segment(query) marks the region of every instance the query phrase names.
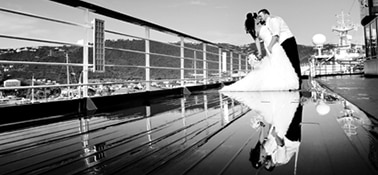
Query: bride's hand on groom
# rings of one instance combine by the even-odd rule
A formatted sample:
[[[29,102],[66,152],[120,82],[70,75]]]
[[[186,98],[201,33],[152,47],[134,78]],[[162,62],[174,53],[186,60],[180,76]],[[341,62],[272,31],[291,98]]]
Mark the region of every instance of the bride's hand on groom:
[[[257,57],[258,60],[262,60],[262,58],[263,58],[261,53],[258,53],[256,57]]]

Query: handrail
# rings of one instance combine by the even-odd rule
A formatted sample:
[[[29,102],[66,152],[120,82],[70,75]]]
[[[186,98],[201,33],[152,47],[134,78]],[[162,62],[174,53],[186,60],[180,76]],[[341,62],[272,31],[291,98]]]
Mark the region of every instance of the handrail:
[[[169,33],[174,34],[180,37],[190,38],[201,42],[217,46],[226,50],[230,51],[239,52],[233,49],[227,48],[226,48],[218,44],[199,38],[178,31],[162,26],[158,25],[154,23],[150,22],[137,18],[112,10],[93,4],[80,0],[69,1],[65,0],[49,0],[51,1],[66,5],[73,7],[80,7],[85,8],[91,10],[91,12],[99,14],[108,17],[120,20],[126,22],[136,24],[142,26],[146,26],[152,29],[163,32],[164,33]]]
[[[82,47],[83,46],[75,43],[70,43],[57,41],[41,39],[29,38],[13,36],[5,35],[0,34],[0,38],[16,39],[17,40],[31,41],[44,43],[55,44],[70,45],[74,46],[78,46]]]
[[[69,22],[60,20],[52,19],[53,18],[44,17],[36,15],[29,13],[20,12],[15,10],[10,10],[2,8],[0,8],[0,11],[11,13],[15,14],[20,15],[31,17],[44,20],[55,22],[63,24],[67,24],[69,25],[82,27],[91,28],[91,27],[87,25],[83,25],[78,23]]]
[[[39,65],[46,65],[63,66],[75,66],[79,67],[84,65],[83,64],[75,63],[65,63],[49,62],[39,62],[23,61],[14,61],[0,60],[0,63],[7,64],[22,64]],[[88,64],[91,65],[93,64]]]

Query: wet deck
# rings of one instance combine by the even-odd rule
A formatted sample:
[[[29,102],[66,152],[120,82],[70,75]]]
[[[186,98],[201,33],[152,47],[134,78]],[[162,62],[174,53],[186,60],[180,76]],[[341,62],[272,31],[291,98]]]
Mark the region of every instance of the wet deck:
[[[41,120],[41,125],[0,132],[0,174],[258,174],[378,174],[378,138],[376,122],[369,116],[341,97],[323,88],[313,81],[309,81],[302,92],[280,92],[220,93],[216,90],[206,91],[188,96],[167,100],[161,99],[150,101],[147,105],[88,116],[66,116],[52,123]],[[266,160],[260,165],[257,160]],[[282,140],[276,138],[282,138],[285,143],[281,145]]]

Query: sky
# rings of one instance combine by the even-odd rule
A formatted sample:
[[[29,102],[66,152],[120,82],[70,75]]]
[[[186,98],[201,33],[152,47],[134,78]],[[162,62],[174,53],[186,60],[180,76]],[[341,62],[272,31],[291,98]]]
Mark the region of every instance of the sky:
[[[332,27],[337,25],[338,18],[335,16],[343,11],[347,16],[348,20],[358,26],[356,30],[349,32],[353,36],[352,41],[359,44],[363,44],[363,29],[360,23],[359,0],[84,0],[149,22],[151,22],[190,35],[215,43],[227,43],[235,45],[245,45],[253,42],[252,38],[245,33],[244,26],[245,15],[249,12],[255,12],[264,8],[268,9],[273,16],[279,16],[283,18],[289,26],[296,38],[298,44],[307,45],[312,45],[312,37],[316,34],[320,33],[326,35],[326,43],[337,43],[338,39],[337,33],[332,32]],[[0,12],[0,35],[10,35],[60,39],[69,42],[76,42],[82,38],[78,35],[84,31],[77,32],[77,28],[65,28],[58,26],[53,26],[49,23],[34,19],[25,18]],[[46,0],[1,0],[0,4],[0,8],[10,9],[14,10],[76,22],[84,22],[83,12]],[[135,30],[124,26],[123,28],[110,22],[106,21],[106,25],[117,31],[130,31]],[[0,38],[0,48],[11,47],[15,45],[13,40]]]

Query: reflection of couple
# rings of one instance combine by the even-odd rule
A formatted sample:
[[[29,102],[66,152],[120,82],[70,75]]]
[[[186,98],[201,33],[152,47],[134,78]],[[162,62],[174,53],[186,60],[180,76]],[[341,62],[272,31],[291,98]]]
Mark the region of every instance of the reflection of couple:
[[[258,141],[254,148],[251,149],[250,156],[250,160],[253,167],[258,168],[263,167],[267,170],[273,170],[274,167],[288,163],[293,156],[298,152],[301,138],[301,130],[300,123],[302,119],[302,105],[300,105],[300,96],[298,91],[284,91],[278,92],[271,91],[269,92],[224,92],[222,93],[248,106],[256,114],[251,120],[251,126],[258,131],[259,135]]]
[[[257,57],[262,60],[256,65],[252,66],[256,68],[248,74],[242,79],[229,86],[224,87],[221,91],[259,91],[282,90],[295,90],[300,89],[301,80],[300,77],[300,66],[297,45],[294,37],[287,25],[280,17],[271,17],[267,9],[261,9],[258,14],[248,13],[245,24],[246,30],[254,39],[257,47],[258,53]],[[263,41],[267,55],[261,59],[262,54],[260,44],[260,39]],[[252,54],[250,57],[254,57]]]

